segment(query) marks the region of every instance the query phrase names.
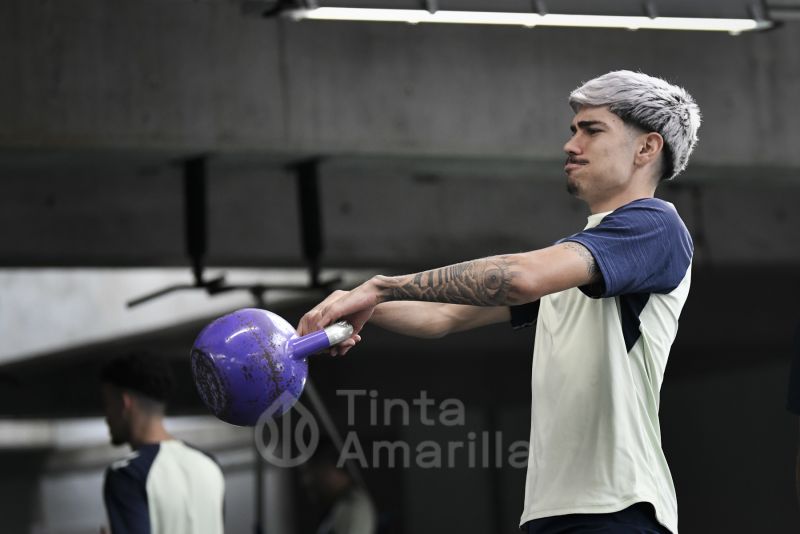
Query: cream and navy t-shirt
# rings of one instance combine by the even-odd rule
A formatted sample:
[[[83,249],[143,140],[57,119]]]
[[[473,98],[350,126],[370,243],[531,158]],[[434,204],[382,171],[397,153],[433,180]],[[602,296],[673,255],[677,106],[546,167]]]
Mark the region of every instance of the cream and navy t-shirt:
[[[217,463],[205,453],[176,440],[170,440],[144,446],[131,453],[127,458],[117,461],[108,468],[105,475],[104,498],[112,534],[223,534],[224,477]]]
[[[584,231],[561,240],[581,243],[591,252],[602,275],[602,282],[590,287],[574,288],[543,297],[538,303],[532,372],[532,400],[530,446],[522,524],[537,518],[578,513],[612,513],[641,501],[653,504],[658,522],[677,534],[677,505],[673,481],[662,449],[658,416],[660,389],[669,351],[678,329],[678,319],[689,290],[693,244],[689,234],[673,205],[659,199],[638,199],[612,212],[592,214]],[[525,324],[524,314],[512,308],[512,323]]]

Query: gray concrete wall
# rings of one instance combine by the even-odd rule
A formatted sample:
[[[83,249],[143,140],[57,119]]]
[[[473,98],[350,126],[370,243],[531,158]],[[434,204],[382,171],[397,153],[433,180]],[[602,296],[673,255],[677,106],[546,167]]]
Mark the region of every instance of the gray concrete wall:
[[[703,246],[697,261],[730,262],[797,262],[800,251],[785,244],[797,241],[796,188],[800,175],[800,135],[793,124],[794,98],[800,91],[800,24],[789,23],[771,32],[734,36],[713,33],[547,29],[274,21],[243,16],[235,0],[173,1],[82,0],[71,2],[13,0],[0,5],[0,43],[4,80],[0,87],[0,224],[15,231],[0,233],[0,265],[184,265],[179,157],[209,152],[216,156],[211,160],[209,262],[218,265],[297,265],[301,264],[295,183],[281,166],[302,155],[321,154],[340,156],[323,164],[324,226],[329,246],[324,261],[335,266],[421,266],[547,244],[582,226],[583,211],[562,193],[560,162],[570,114],[565,95],[581,81],[613,68],[641,69],[683,84],[696,96],[704,115],[701,140],[689,171],[663,195],[675,201]]]
[[[794,489],[794,465],[798,451],[797,418],[785,411],[789,364],[787,356],[776,358],[774,353],[753,348],[745,351],[749,357],[761,359],[760,363],[746,368],[732,368],[721,365],[699,377],[676,377],[668,371],[662,392],[661,417],[663,446],[672,471],[678,497],[680,526],[683,533],[708,532],[747,533],[764,532],[788,534],[800,530],[800,515]],[[671,358],[701,358],[703,353],[686,352],[672,353]],[[727,358],[736,358],[736,350],[722,351]]]
[[[587,213],[584,205],[566,194],[559,166],[476,162],[446,163],[437,160],[408,165],[384,158],[372,163],[323,162],[320,173],[324,243],[323,265],[338,267],[422,268],[489,255],[541,248],[584,228]],[[180,170],[162,165],[147,172],[135,164],[93,165],[83,164],[41,169],[0,168],[4,194],[0,196],[0,226],[12,230],[0,233],[0,266],[121,266],[188,265]],[[675,182],[663,186],[657,194],[675,204],[695,238],[697,264],[800,263],[800,248],[792,245],[800,240],[800,212],[794,208],[800,198],[800,184],[787,169],[778,173],[755,167],[723,171],[700,166]],[[208,264],[220,266],[302,266],[297,184],[291,173],[267,163],[226,163],[224,158],[209,165]]]
[[[798,134],[789,113],[800,90],[799,51],[800,25],[790,23],[772,32],[734,36],[716,33],[542,29],[496,27],[308,22],[292,23],[243,17],[236,1],[181,2],[80,0],[75,2],[13,0],[0,6],[0,47],[5,81],[0,86],[0,146],[60,148],[151,148],[185,151],[207,150],[381,154],[495,155],[558,160],[570,113],[564,98],[581,81],[614,68],[641,69],[685,85],[696,97],[706,117],[695,162],[710,164],[799,165]]]

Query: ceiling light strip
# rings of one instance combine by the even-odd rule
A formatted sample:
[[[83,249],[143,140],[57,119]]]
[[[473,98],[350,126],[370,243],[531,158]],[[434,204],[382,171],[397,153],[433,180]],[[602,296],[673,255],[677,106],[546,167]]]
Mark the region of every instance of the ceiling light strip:
[[[295,20],[338,20],[384,22],[427,23],[481,24],[494,25],[514,25],[530,27],[564,27],[613,28],[633,30],[645,29],[668,30],[719,31],[737,34],[743,32],[768,29],[772,26],[772,22],[766,20],[717,18],[697,18],[626,16],[549,14],[502,12],[455,11],[437,11],[433,13],[423,10],[322,7],[314,9],[302,9],[287,11],[287,16]]]

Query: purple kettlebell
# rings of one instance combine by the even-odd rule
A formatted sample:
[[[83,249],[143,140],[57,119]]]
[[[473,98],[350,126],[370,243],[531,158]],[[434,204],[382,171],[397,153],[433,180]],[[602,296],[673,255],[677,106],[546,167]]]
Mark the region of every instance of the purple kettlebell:
[[[219,419],[235,425],[254,426],[262,413],[269,409],[274,416],[282,414],[292,407],[303,391],[308,372],[307,356],[348,339],[353,334],[353,327],[345,322],[336,323],[322,330],[300,337],[289,323],[278,315],[263,309],[248,308],[239,310],[219,318],[207,325],[196,338],[191,353],[192,372],[197,390],[203,402]]]

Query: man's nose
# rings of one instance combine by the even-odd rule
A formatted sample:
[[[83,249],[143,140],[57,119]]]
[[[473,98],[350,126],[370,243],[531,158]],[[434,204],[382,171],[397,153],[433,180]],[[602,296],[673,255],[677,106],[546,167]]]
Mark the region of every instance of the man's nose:
[[[563,148],[564,152],[570,155],[576,155],[581,153],[580,147],[576,140],[575,136],[573,136],[564,144]]]

